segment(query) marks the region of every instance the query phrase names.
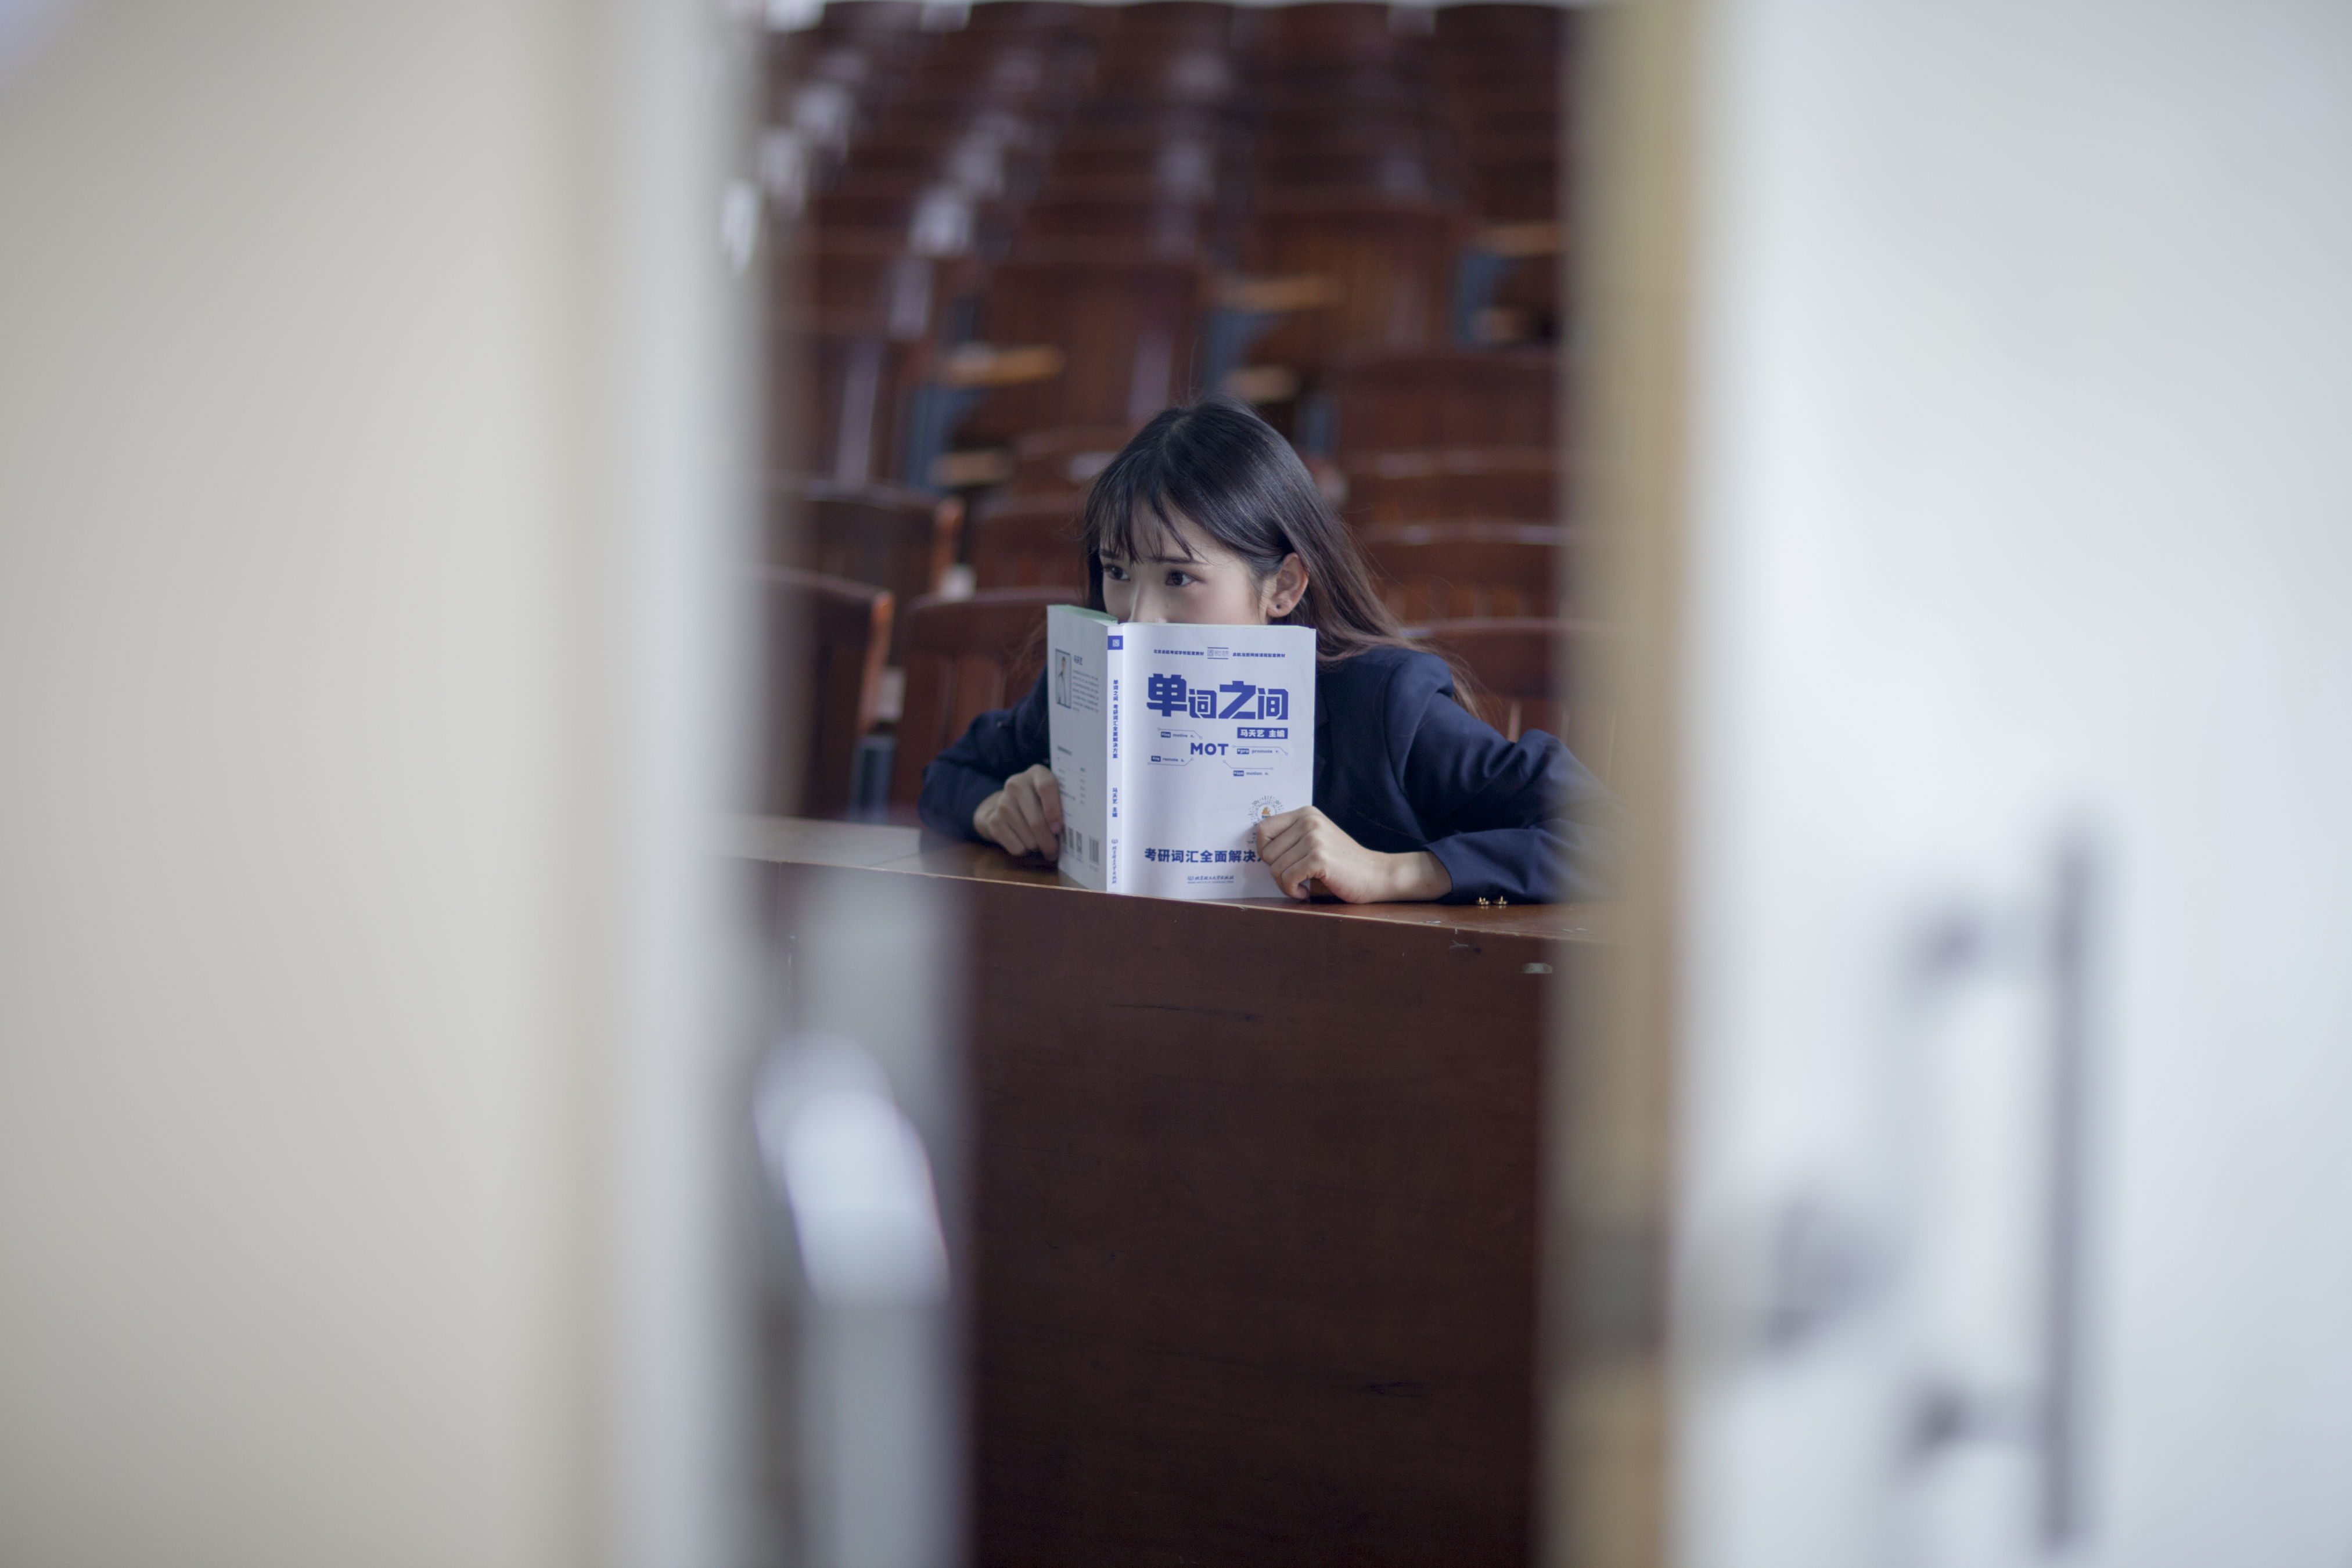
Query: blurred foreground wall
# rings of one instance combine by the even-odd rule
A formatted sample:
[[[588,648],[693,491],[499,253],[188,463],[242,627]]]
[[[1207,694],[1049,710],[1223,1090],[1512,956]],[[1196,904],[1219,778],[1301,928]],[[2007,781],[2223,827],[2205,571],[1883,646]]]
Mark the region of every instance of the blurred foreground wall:
[[[615,1083],[645,1090],[646,1040],[678,1028],[693,993],[627,922],[692,905],[661,815],[692,790],[693,733],[646,744],[662,691],[690,684],[676,561],[633,535],[636,506],[692,531],[675,423],[697,416],[692,309],[651,320],[694,292],[689,267],[613,241],[697,155],[688,126],[615,153],[681,55],[665,23],[547,0],[385,6],[63,5],[0,32],[0,1563],[570,1564],[712,1526],[690,1479],[656,1477],[617,1434],[658,1431],[666,1452],[700,1461],[691,1361],[645,1347],[698,1310],[690,1159],[647,1180],[643,1151],[693,1142],[614,1113]],[[675,1077],[635,1100],[690,1121],[701,1107]],[[670,395],[674,424],[638,418],[623,388]],[[656,1276],[633,1248],[653,1234],[673,1251]],[[709,247],[710,206],[673,230]]]
[[[1677,1280],[1672,1561],[1706,1566],[2338,1564],[2352,1559],[2351,1168],[2343,1131],[2352,1098],[2352,11],[2290,3],[1868,5],[1725,0],[1687,7],[1689,271],[1680,571]]]

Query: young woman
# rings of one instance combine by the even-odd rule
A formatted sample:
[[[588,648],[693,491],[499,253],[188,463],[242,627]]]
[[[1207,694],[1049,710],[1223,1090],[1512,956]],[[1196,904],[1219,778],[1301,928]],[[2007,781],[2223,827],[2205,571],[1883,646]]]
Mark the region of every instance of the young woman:
[[[1360,549],[1286,442],[1243,405],[1220,398],[1163,412],[1144,427],[1093,483],[1083,519],[1093,606],[1127,622],[1310,626],[1318,637],[1314,803],[1259,826],[1257,853],[1291,898],[1320,890],[1350,902],[1411,900],[1543,902],[1602,897],[1620,837],[1620,805],[1556,737],[1534,731],[1511,742],[1456,701],[1454,673],[1444,660],[1409,643],[1376,591]],[[1016,708],[984,714],[926,770],[919,809],[933,830],[995,842],[1011,852],[1056,856],[1062,823],[1050,756],[1045,677]]]

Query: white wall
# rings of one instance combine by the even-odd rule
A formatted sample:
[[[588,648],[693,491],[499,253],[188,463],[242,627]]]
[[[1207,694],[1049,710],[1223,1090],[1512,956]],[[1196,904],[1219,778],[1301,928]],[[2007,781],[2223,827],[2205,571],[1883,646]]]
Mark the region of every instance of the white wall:
[[[1702,7],[1687,779],[1686,1349],[1717,1330],[1742,1228],[1799,1193],[1842,1204],[1898,1258],[1917,1247],[1895,1189],[1916,1146],[1887,1005],[1901,934],[1943,900],[2024,900],[2065,825],[2088,825],[2109,871],[2098,939],[2091,1324],[2091,1533],[2075,1560],[2123,1565],[2339,1565],[2352,1556],[2352,1166],[2343,1133],[2352,1081],[2352,11],[2284,0],[1904,5],[1725,0]],[[2026,1561],[2031,1544],[1990,1534],[1963,1556],[1913,1509],[1894,1450],[1894,1389],[1905,1358],[1891,1294],[1808,1352],[1767,1362],[1690,1350],[1681,1407],[1681,1560],[1707,1564]],[[2031,1157],[2036,1125],[2021,1110],[1998,1156]]]
[[[621,12],[551,0],[180,6],[91,0],[20,34],[0,95],[0,1553],[7,1563],[563,1563],[662,1554],[705,1498],[644,1500],[616,1412],[647,1419],[689,1463],[709,1459],[693,1356],[650,1352],[646,1324],[695,1319],[694,1178],[638,1182],[626,1164],[661,1140],[615,1111],[614,1084],[646,1085],[642,1042],[677,1030],[690,984],[649,982],[625,894],[678,838],[644,822],[647,796],[677,805],[692,758],[624,781],[615,765],[692,658],[653,658],[627,576],[676,555],[629,540],[642,512],[691,533],[696,498],[642,450],[625,390],[681,391],[706,344],[627,336],[656,292],[692,287],[656,244],[618,256],[619,214],[695,153],[690,128],[617,158],[623,121],[670,57],[613,65]],[[658,1231],[672,1274],[623,1304],[614,1285]],[[660,1113],[688,1123],[711,1108],[681,1092]],[[669,247],[709,243],[700,205]]]

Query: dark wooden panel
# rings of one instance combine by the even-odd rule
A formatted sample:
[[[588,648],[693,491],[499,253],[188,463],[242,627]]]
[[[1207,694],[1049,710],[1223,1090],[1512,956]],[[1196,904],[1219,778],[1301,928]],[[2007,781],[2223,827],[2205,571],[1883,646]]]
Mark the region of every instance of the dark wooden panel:
[[[1041,865],[907,828],[768,821],[743,824],[742,855],[780,862],[776,910],[822,919],[823,904],[803,891],[818,865],[918,878],[956,906],[968,942],[966,1040],[971,1227],[957,1254],[971,1309],[972,1562],[984,1565],[1355,1563],[1522,1566],[1532,1552],[1534,1331],[1541,1040],[1546,987],[1587,984],[1612,926],[1605,906],[1474,909],[1190,903],[1086,893]]]
[[[1560,963],[1566,943],[1320,918],[1306,911],[1206,906],[992,884],[973,890],[971,1075],[976,1139],[976,1561],[982,1563],[1525,1563],[1529,1551],[1540,981],[1527,965]]]

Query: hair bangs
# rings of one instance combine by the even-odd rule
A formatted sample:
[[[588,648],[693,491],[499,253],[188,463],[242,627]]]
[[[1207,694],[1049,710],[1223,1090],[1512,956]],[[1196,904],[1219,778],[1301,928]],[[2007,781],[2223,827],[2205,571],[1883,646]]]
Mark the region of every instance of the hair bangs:
[[[1106,556],[1120,561],[1194,559],[1174,525],[1173,519],[1181,510],[1171,502],[1164,464],[1150,460],[1155,455],[1131,451],[1097,476],[1086,499],[1083,525],[1086,550],[1097,563]]]

